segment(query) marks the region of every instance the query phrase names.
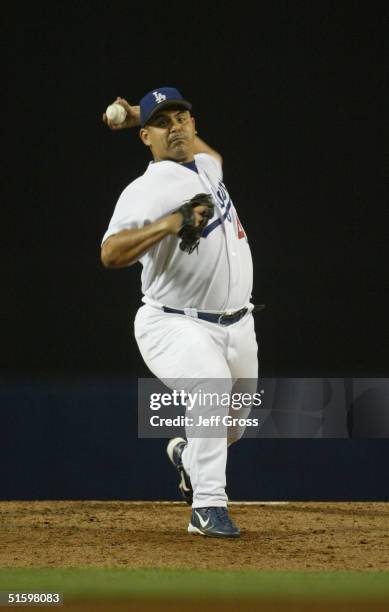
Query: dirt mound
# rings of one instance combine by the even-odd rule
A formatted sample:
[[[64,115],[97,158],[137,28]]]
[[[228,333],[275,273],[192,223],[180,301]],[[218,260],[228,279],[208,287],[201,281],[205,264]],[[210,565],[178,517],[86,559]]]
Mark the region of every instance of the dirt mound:
[[[176,568],[286,570],[389,570],[389,505],[385,503],[291,503],[284,505],[232,505],[231,514],[243,531],[240,540],[220,540],[190,535],[186,532],[190,511],[184,503],[61,501],[44,502],[0,502],[0,567],[65,567],[88,566]]]

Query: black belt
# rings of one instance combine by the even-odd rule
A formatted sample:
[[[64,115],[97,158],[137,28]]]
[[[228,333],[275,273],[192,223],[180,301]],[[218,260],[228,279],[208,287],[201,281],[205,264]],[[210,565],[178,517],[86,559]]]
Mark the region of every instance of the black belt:
[[[213,313],[209,313],[197,311],[197,318],[222,325],[226,325],[227,326],[237,322],[244,317],[247,312],[248,312],[248,308],[243,308],[239,310],[234,312]],[[186,315],[185,311],[168,307],[163,305],[163,311],[168,313],[181,314]],[[256,312],[265,309],[265,304],[255,305],[252,312]]]

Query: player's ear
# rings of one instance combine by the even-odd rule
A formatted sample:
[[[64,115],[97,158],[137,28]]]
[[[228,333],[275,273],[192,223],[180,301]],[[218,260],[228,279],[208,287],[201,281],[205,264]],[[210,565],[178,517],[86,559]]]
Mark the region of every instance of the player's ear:
[[[145,128],[141,128],[139,132],[139,134],[140,138],[145,145],[149,147],[151,147],[151,145],[149,133],[147,129]]]

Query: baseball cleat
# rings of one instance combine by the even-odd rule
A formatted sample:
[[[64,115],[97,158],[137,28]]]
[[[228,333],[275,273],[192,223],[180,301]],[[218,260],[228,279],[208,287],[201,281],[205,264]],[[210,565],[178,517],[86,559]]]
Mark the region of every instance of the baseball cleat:
[[[240,531],[230,518],[226,507],[205,507],[203,508],[196,508],[192,509],[191,521],[188,526],[188,533],[197,534],[213,537],[222,538],[236,538],[240,536]]]
[[[179,473],[180,477],[179,490],[183,499],[188,505],[192,505],[193,499],[193,491],[189,475],[188,475],[183,466],[182,459],[182,453],[187,443],[185,439],[178,437],[170,440],[167,447],[167,453],[170,460],[177,469]]]

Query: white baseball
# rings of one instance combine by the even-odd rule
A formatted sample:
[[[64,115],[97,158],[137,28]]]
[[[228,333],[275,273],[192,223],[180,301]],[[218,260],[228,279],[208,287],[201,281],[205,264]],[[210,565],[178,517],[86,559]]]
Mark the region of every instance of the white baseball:
[[[125,109],[119,104],[113,104],[109,106],[108,106],[106,110],[106,115],[109,121],[110,120],[113,124],[117,125],[120,124],[124,122],[127,114]]]

